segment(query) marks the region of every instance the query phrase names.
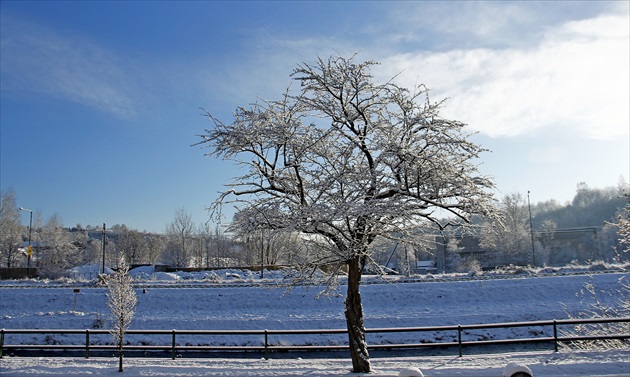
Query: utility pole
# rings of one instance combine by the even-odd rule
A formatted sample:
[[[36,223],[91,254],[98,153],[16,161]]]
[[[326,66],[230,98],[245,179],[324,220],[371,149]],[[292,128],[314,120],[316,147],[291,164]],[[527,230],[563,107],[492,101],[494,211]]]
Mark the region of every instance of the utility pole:
[[[32,224],[33,212],[32,210],[21,207],[20,206],[19,210],[28,212],[30,213],[29,228],[28,238],[27,259],[27,275],[28,277],[30,267],[30,263],[31,257],[33,253],[33,249],[31,245]]]
[[[532,251],[532,257],[533,267],[536,267],[535,249],[534,245],[533,226],[531,211],[530,198],[530,193],[529,189],[527,193],[528,203],[529,214],[530,228],[531,243]]]
[[[106,225],[107,224],[103,223],[102,238],[102,274],[105,274],[105,267],[106,249]]]

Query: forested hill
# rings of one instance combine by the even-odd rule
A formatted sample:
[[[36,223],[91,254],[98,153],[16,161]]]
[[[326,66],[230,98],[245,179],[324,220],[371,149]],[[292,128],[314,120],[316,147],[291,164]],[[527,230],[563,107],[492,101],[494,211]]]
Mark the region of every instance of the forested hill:
[[[616,222],[618,216],[622,208],[628,204],[628,195],[619,188],[592,189],[582,183],[578,185],[576,194],[572,201],[563,206],[554,201],[550,201],[538,204],[532,208],[534,229],[541,228],[544,221],[553,221],[559,229],[596,226],[601,226],[608,222]]]

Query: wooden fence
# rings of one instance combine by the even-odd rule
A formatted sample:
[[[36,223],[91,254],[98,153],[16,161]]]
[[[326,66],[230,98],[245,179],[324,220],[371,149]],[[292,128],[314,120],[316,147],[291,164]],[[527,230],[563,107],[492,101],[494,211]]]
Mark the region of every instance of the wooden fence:
[[[427,327],[385,328],[366,329],[366,334],[435,332],[451,332],[451,337],[458,340],[449,342],[426,342],[395,344],[377,344],[368,346],[372,350],[412,349],[423,347],[457,347],[459,356],[463,356],[463,348],[467,346],[480,346],[510,344],[545,343],[553,344],[554,350],[558,351],[558,343],[567,342],[604,340],[630,340],[630,326],[626,327],[626,332],[613,334],[559,336],[559,327],[564,326],[587,325],[619,323],[630,323],[630,317],[614,318],[575,319],[483,324]],[[285,345],[271,341],[274,337],[283,336],[348,334],[346,329],[304,329],[302,330],[130,330],[126,333],[131,335],[135,334],[161,336],[166,339],[159,345],[142,344],[138,345],[124,345],[123,350],[150,351],[163,351],[169,353],[174,360],[178,354],[188,351],[214,352],[218,351],[263,352],[266,359],[271,351],[327,351],[348,349],[348,345]],[[66,329],[0,329],[0,359],[5,352],[13,350],[37,350],[84,351],[86,359],[90,357],[90,352],[98,350],[117,350],[116,345],[100,344],[92,344],[95,336],[109,334],[109,330],[101,329],[72,330]],[[518,328],[516,327],[546,328],[552,332],[553,336],[543,336],[527,338],[481,340],[463,341],[463,335],[472,330],[506,328]],[[184,335],[212,337],[223,336],[235,337],[252,336],[260,339],[259,345],[242,345],[238,346],[216,345],[182,345],[177,342],[178,337]],[[61,334],[66,335],[79,335],[83,340],[78,344],[59,344],[57,340],[51,344],[9,344],[10,336],[18,334],[39,335]],[[64,356],[62,351],[59,356]]]

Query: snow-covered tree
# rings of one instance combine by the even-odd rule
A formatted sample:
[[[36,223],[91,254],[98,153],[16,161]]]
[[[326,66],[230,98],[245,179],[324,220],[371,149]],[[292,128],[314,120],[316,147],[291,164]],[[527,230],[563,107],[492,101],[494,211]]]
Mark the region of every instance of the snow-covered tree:
[[[450,272],[460,272],[477,273],[481,271],[481,264],[477,259],[472,256],[467,256],[465,257],[460,254],[466,249],[460,246],[460,243],[456,236],[449,239],[445,249],[446,254],[445,259],[446,268],[445,271]]]
[[[620,262],[628,258],[628,254],[630,254],[630,194],[625,194],[626,199],[629,201],[623,208],[619,210],[617,217],[617,222],[607,222],[604,230],[609,229],[616,231],[616,241],[612,247],[616,255],[615,256],[614,260]]]
[[[63,225],[61,218],[55,212],[44,225],[40,235],[39,234],[41,251],[39,254],[37,264],[41,275],[52,278],[56,278],[61,276],[70,268],[80,265],[83,260],[83,256],[79,249],[72,242],[71,235]]]
[[[238,264],[246,264],[250,265],[253,263],[242,253],[240,248],[235,248],[234,243],[230,238],[224,234],[219,226],[215,226],[214,234],[211,240],[211,246],[210,255],[214,255],[214,266],[219,267],[228,267],[234,260]],[[233,251],[238,250],[237,253]]]
[[[529,216],[526,203],[523,196],[519,193],[505,195],[500,204],[500,210],[502,214],[502,222],[488,222],[482,234],[481,241],[481,246],[493,250],[495,254],[495,264],[509,264],[526,265],[533,262],[530,229]]]
[[[622,252],[628,253],[630,250],[630,204],[624,208],[625,213],[625,217],[620,216],[619,221],[619,233],[620,239],[619,244],[620,242]]]
[[[474,161],[484,149],[469,141],[462,122],[441,118],[438,112],[444,102],[430,102],[426,86],[418,85],[409,90],[390,81],[383,84],[375,82],[370,72],[376,62],[358,62],[353,58],[332,57],[298,65],[292,76],[302,87],[294,96],[289,88],[278,101],[259,100],[248,108],[236,108],[233,122],[225,123],[208,113],[212,125],[198,143],[211,149],[210,155],[234,160],[250,169],[235,180],[213,205],[218,214],[222,206],[229,203],[240,206],[240,218],[259,229],[272,230],[282,229],[297,232],[310,242],[318,242],[320,250],[313,264],[345,267],[348,277],[345,312],[354,372],[369,372],[371,368],[365,337],[364,317],[359,288],[364,267],[372,258],[369,246],[380,236],[404,240],[432,227],[441,228],[467,222],[472,215],[491,213],[491,180],[480,174]]]
[[[146,256],[145,258],[147,243],[144,234],[137,230],[130,229],[125,225],[118,225],[118,229],[115,231],[118,236],[116,245],[118,250],[125,251],[126,257],[130,264],[139,263],[145,263]],[[114,229],[112,226],[112,232]]]
[[[20,221],[20,214],[16,202],[15,191],[9,190],[0,194],[0,264],[9,267],[16,267],[20,258],[19,248],[21,240],[22,228]]]
[[[165,241],[163,235],[153,234],[146,234],[145,237],[146,246],[145,253],[144,263],[155,264],[159,262],[163,256],[165,248]]]
[[[245,259],[251,264],[270,266],[278,264],[289,264],[299,261],[304,250],[302,243],[297,233],[289,229],[283,229],[265,230],[261,229],[255,224],[248,223],[246,219],[241,219],[240,216],[247,216],[247,212],[235,214],[233,224],[227,229],[236,240],[240,241],[244,247],[245,255]]]
[[[120,252],[118,256],[118,268],[115,273],[108,277],[107,282],[108,289],[107,298],[107,302],[111,313],[112,327],[110,331],[114,341],[118,348],[119,356],[119,372],[123,372],[123,347],[125,334],[132,320],[135,313],[137,301],[137,296],[132,286],[132,278],[128,273],[129,269],[126,261],[124,252]]]
[[[166,233],[168,238],[164,257],[166,262],[176,267],[188,267],[191,258],[195,233],[195,226],[191,216],[186,210],[182,208],[176,211],[173,221],[167,227]]]

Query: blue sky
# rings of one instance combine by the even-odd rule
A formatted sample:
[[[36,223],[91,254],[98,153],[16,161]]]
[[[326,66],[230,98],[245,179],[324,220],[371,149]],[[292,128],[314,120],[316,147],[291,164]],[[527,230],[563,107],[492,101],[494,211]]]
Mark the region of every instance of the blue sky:
[[[297,64],[338,53],[348,56],[360,50],[359,59],[382,62],[374,74],[381,82],[398,74],[397,83],[409,87],[420,81],[432,89],[432,99],[449,98],[441,115],[468,123],[477,143],[492,151],[481,158],[481,171],[496,178],[497,196],[530,190],[532,202],[555,199],[562,203],[572,199],[579,181],[594,187],[615,186],[630,175],[630,75],[630,7],[628,1],[606,2],[474,2],[470,1],[426,2],[306,2],[191,2],[1,1],[0,8],[1,33],[0,70],[0,189],[16,191],[18,205],[38,211],[45,219],[57,212],[65,225],[125,224],[138,230],[163,231],[178,209],[184,208],[198,225],[207,220],[206,208],[235,173],[235,165],[203,156],[204,150],[191,146],[210,123],[201,114],[201,107],[227,122],[236,106],[252,103],[258,96],[275,100],[290,82],[290,73]]]

